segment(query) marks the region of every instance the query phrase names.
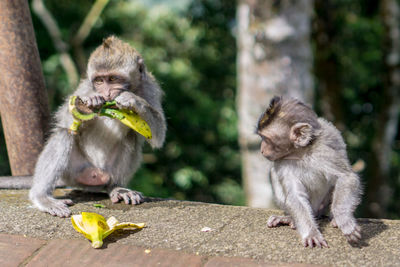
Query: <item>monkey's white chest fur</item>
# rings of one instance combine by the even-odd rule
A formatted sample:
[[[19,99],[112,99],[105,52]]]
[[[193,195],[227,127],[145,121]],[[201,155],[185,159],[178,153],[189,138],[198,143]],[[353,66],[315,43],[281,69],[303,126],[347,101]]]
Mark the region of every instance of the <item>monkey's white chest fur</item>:
[[[276,173],[275,177],[270,177],[277,180],[274,183],[276,187],[281,187],[282,192],[286,195],[292,193],[298,195],[306,195],[314,213],[318,213],[321,209],[329,203],[331,196],[331,191],[335,182],[330,175],[316,168],[311,164],[304,164],[304,162],[300,163],[290,160],[274,163],[274,169]]]
[[[123,141],[127,135],[130,129],[124,125],[120,122],[106,117],[102,117],[95,121],[84,132],[82,136],[81,148],[88,160],[95,166],[102,169],[107,169],[107,164],[112,162],[111,158],[117,156],[115,152],[120,150],[120,146],[124,146]]]

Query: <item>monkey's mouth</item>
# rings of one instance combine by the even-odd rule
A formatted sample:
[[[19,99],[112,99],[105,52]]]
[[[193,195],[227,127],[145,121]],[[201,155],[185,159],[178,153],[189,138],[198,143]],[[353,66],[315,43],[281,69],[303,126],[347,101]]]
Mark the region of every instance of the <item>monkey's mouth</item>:
[[[115,100],[115,98],[119,96],[119,95],[126,90],[123,89],[114,89],[110,90],[108,95],[103,96],[106,101],[110,101]]]
[[[274,161],[278,159],[277,158],[269,155],[264,155],[265,158],[270,161]]]

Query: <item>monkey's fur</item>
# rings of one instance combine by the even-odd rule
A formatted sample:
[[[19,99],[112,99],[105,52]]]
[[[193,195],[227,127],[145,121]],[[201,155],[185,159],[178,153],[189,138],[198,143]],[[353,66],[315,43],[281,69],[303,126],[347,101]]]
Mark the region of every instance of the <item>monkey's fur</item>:
[[[352,171],[347,155],[346,146],[340,133],[331,123],[322,118],[318,118],[313,110],[297,100],[278,97],[274,97],[266,111],[261,115],[257,127],[257,132],[262,138],[261,151],[264,156],[273,162],[270,176],[275,198],[277,205],[286,212],[289,216],[271,216],[267,223],[268,227],[275,227],[283,223],[297,229],[302,239],[304,246],[315,247],[328,246],[324,238],[318,229],[316,218],[321,215],[330,204],[332,219],[331,223],[335,227],[339,227],[349,242],[358,242],[361,237],[361,230],[356,221],[353,214],[360,201],[361,189],[360,180],[357,174]]]
[[[124,188],[140,165],[142,157],[142,148],[145,138],[118,121],[107,117],[98,117],[82,124],[77,135],[71,134],[68,129],[74,120],[68,110],[68,101],[66,101],[55,114],[55,124],[49,139],[38,159],[33,178],[33,185],[29,193],[30,201],[40,210],[57,216],[64,217],[70,216],[71,212],[68,207],[73,202],[67,199],[61,200],[52,197],[52,193],[57,181],[61,179],[67,185],[91,191],[106,190],[112,201],[117,202],[121,200],[128,204],[137,204],[143,201],[141,193]],[[83,79],[77,89],[73,94],[79,96],[91,108],[99,107],[106,101],[115,100],[119,108],[131,109],[138,113],[150,126],[153,138],[147,142],[154,148],[160,148],[164,141],[166,129],[165,120],[161,104],[162,92],[155,79],[146,69],[140,54],[128,44],[111,35],[91,55],[88,63],[87,78]]]

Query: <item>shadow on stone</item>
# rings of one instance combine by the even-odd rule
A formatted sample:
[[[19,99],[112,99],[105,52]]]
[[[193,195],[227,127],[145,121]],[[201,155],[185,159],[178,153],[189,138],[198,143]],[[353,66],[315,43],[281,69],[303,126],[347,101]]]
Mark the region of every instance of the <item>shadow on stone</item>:
[[[130,209],[135,206],[139,206],[143,209],[150,209],[156,207],[163,207],[174,208],[182,206],[191,206],[208,205],[205,203],[200,202],[178,201],[170,198],[166,198],[144,197],[144,202],[139,205],[128,205],[122,202],[116,203],[112,203],[107,193],[101,192],[90,192],[74,189],[57,189],[54,194],[55,197],[59,199],[63,199],[67,198],[72,200],[74,204],[90,204],[87,202],[98,202],[95,204],[102,204],[105,208],[113,210],[119,210],[126,211]]]
[[[361,231],[362,237],[361,241],[357,244],[351,244],[352,246],[357,248],[368,247],[369,245],[368,240],[380,234],[389,228],[388,227],[388,226],[384,224],[381,220],[377,219],[366,219],[362,218],[357,220],[359,223],[361,227]]]
[[[370,246],[369,245],[368,240],[378,235],[388,229],[387,225],[384,224],[381,220],[377,219],[368,219],[362,218],[357,220],[361,228],[361,233],[362,237],[360,241],[357,243],[349,243],[352,247],[357,248],[361,248]],[[321,230],[324,231],[324,229],[331,227],[330,220],[328,216],[324,216],[317,220],[319,221],[318,222]]]
[[[103,247],[102,245],[101,249],[107,249],[109,244],[115,243],[116,242],[121,239],[127,238],[129,236],[138,232],[142,231],[144,229],[119,229],[121,230],[117,230],[105,239],[103,241]]]

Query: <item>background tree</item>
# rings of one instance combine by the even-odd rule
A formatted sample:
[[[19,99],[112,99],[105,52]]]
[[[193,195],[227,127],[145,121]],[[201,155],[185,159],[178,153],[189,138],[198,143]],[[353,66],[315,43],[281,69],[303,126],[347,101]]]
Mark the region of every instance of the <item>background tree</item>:
[[[240,136],[239,140],[242,158],[243,177],[247,199],[247,204],[254,207],[273,207],[272,193],[268,178],[269,169],[272,165],[263,158],[259,151],[260,138],[254,133],[255,127],[258,117],[267,107],[271,98],[275,95],[286,95],[298,98],[308,103],[313,103],[313,87],[311,74],[312,58],[310,42],[312,1],[305,0],[287,1],[255,1],[241,0],[239,4],[237,15],[238,19],[238,77],[239,81],[238,88],[238,98],[239,130]]]
[[[316,0],[313,39],[315,46],[315,68],[318,99],[317,106],[323,115],[331,119],[343,132],[348,145],[351,161],[361,163],[356,166],[359,170],[364,181],[365,189],[364,198],[360,212],[363,216],[376,217],[388,217],[398,214],[399,206],[395,198],[399,196],[399,141],[398,121],[399,107],[398,82],[396,78],[398,71],[398,33],[399,28],[398,1],[379,1],[357,0],[324,1]]]
[[[164,102],[169,126],[165,148],[156,152],[146,149],[145,163],[131,184],[143,191],[146,195],[240,205],[246,204],[241,175],[255,169],[264,185],[260,186],[264,198],[257,201],[261,205],[271,204],[266,185],[266,160],[257,157],[260,140],[253,132],[257,117],[268,103],[269,97],[276,93],[290,93],[314,103],[319,115],[325,116],[341,129],[348,145],[349,157],[363,179],[365,192],[359,216],[400,218],[400,136],[398,124],[399,107],[398,70],[398,0],[314,0],[314,7],[311,1],[289,1],[169,0],[72,0],[68,1],[46,0],[31,0],[32,16],[52,109],[57,107],[74,86],[75,82],[65,64],[65,55],[70,58],[78,77],[82,76],[86,58],[105,36],[116,34],[134,45],[144,56],[148,67],[158,79],[166,93]],[[37,11],[34,3],[44,4],[58,30],[58,38],[65,46],[58,46],[49,28],[44,21],[45,15]],[[0,128],[0,175],[10,175],[3,134]],[[85,38],[76,41],[77,34],[85,24],[90,26]],[[309,44],[309,21],[312,12],[312,56]],[[240,129],[240,142],[244,157],[241,165],[238,140],[238,125]],[[309,76],[314,56],[313,77]],[[250,192],[247,203],[254,203]],[[236,111],[236,103],[240,114],[240,124]],[[315,81],[315,97],[313,87],[311,80]],[[96,14],[88,21],[89,14]]]

